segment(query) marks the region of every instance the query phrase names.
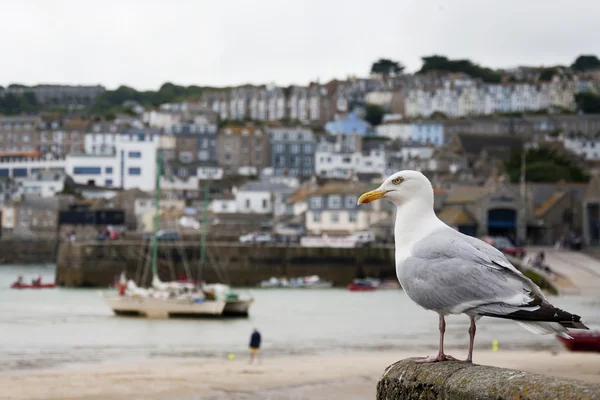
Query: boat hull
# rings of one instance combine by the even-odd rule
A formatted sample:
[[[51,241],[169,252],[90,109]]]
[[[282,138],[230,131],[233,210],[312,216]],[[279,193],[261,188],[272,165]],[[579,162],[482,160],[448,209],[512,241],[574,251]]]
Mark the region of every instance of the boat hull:
[[[134,315],[152,318],[189,317],[214,316],[222,315],[226,304],[226,300],[210,300],[199,302],[195,302],[190,299],[163,299],[147,297],[119,296],[115,295],[104,295],[103,300],[113,311],[117,315]]]
[[[12,289],[40,289],[55,288],[56,284],[54,283],[50,283],[37,285],[25,284],[21,284],[13,283],[11,286]]]
[[[569,351],[580,352],[600,352],[600,332],[569,332],[569,334],[573,339],[569,339],[558,336],[558,338]]]
[[[362,285],[350,284],[346,287],[351,291],[357,291],[361,292],[374,291],[378,288],[374,286]]]
[[[223,311],[223,315],[228,316],[248,316],[250,307],[253,301],[254,300],[227,300]]]

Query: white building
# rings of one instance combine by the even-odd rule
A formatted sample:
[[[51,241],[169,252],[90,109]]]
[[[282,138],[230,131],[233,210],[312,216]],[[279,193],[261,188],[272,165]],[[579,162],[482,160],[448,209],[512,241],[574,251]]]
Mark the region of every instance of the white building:
[[[586,82],[563,80],[556,76],[551,82],[543,83],[528,83],[488,84],[469,79],[446,79],[441,86],[432,89],[416,88],[408,90],[405,97],[405,112],[407,117],[428,117],[435,113],[442,113],[452,118],[475,115],[488,115],[496,113],[521,112],[543,110],[555,107],[575,110],[574,95],[579,91],[588,90],[589,86]]]
[[[600,160],[600,139],[592,138],[581,137],[579,138],[566,138],[562,139],[565,148],[571,151],[589,161],[595,161]]]
[[[383,202],[376,202],[366,205],[357,206],[357,199],[363,193],[372,189],[372,185],[357,184],[349,181],[348,182],[330,183],[321,187],[309,195],[308,210],[305,215],[305,222],[306,230],[312,234],[347,234],[367,230],[374,224],[386,218],[390,218],[389,213],[382,209]]]
[[[233,193],[228,195],[223,195],[219,197],[212,199],[209,206],[209,212],[219,214],[226,213],[238,213],[238,209],[235,195]]]
[[[294,189],[282,183],[274,183],[263,181],[257,182],[250,182],[239,188],[235,194],[236,203],[238,212],[242,213],[261,214],[268,214],[273,213],[275,209],[282,208],[276,203],[283,200],[282,194],[291,194]]]
[[[76,183],[85,184],[93,184],[98,186],[119,187],[126,189],[137,188],[143,190],[153,190],[155,185],[157,149],[160,137],[152,131],[138,130],[131,130],[127,133],[115,135],[115,150],[114,155],[74,154],[68,155],[66,159],[66,173],[72,177]]]
[[[36,194],[42,197],[52,197],[57,193],[63,191],[65,182],[66,176],[63,172],[54,171],[41,171],[33,174],[28,178],[20,180],[20,191],[24,194]]]
[[[329,151],[318,151],[315,155],[315,172],[317,176],[324,178],[329,178],[348,179],[358,174],[377,174],[383,177],[386,172],[386,154],[384,150],[372,150],[368,152],[341,153]]]
[[[117,138],[117,136],[125,130],[125,126],[121,126],[111,123],[92,123],[89,127],[84,136],[84,150],[86,154],[103,155],[114,155],[116,150],[115,145]]]

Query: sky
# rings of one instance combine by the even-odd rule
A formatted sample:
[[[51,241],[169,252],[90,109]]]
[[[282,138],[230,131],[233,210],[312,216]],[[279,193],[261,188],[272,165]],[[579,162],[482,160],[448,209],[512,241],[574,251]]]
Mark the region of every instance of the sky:
[[[185,85],[227,86],[243,84],[308,84],[311,80],[325,82],[333,78],[343,79],[350,75],[367,76],[372,62],[382,57],[400,61],[410,73],[420,68],[422,56],[438,54],[454,58],[468,58],[479,64],[496,68],[523,65],[571,64],[578,54],[600,54],[599,0],[257,0],[0,0],[0,85],[5,86],[10,83],[101,84],[112,90],[122,84],[141,90],[157,89],[164,81]]]

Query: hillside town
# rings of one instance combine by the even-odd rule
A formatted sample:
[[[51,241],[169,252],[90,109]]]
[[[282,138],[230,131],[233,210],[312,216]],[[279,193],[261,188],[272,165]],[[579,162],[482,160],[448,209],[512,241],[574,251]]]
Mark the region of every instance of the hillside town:
[[[369,231],[382,243],[392,240],[393,209],[384,203],[357,207],[357,197],[381,183],[388,175],[407,168],[423,172],[434,183],[438,218],[464,233],[476,236],[504,236],[519,244],[552,245],[574,237],[588,245],[600,243],[600,178],[594,173],[600,164],[600,117],[593,103],[600,94],[600,66],[545,69],[524,67],[495,71],[493,76],[436,70],[407,75],[391,59],[374,62],[370,77],[316,82],[303,86],[249,85],[227,88],[205,88],[189,98],[151,105],[131,96],[103,115],[91,111],[108,99],[111,92],[100,86],[39,85],[32,88],[17,84],[0,89],[0,106],[5,105],[0,121],[0,157],[2,236],[15,238],[54,237],[60,233],[56,212],[83,207],[92,210],[118,209],[126,212],[126,232],[151,232],[158,154],[163,159],[161,228],[195,232],[204,220],[208,222],[211,235],[236,240],[240,234],[263,233],[284,238],[317,235],[342,236]],[[204,212],[204,189],[208,186],[208,216]],[[22,106],[25,99],[36,106],[31,109]],[[12,108],[6,105],[16,99],[22,101]]]

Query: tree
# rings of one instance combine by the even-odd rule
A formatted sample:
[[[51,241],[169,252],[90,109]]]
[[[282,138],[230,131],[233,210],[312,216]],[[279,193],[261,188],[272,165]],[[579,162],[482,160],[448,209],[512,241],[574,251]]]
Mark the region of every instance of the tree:
[[[600,69],[600,60],[597,56],[593,55],[579,55],[571,66],[572,69],[578,71],[582,71],[580,72],[597,69]]]
[[[584,113],[588,113],[595,114],[600,113],[600,96],[590,92],[583,92],[575,94],[575,101],[579,110],[583,111]]]
[[[525,157],[526,163],[526,180],[532,182],[557,182],[561,180],[572,182],[587,182],[589,178],[573,157],[568,155],[546,147],[541,147],[536,149],[529,149],[526,153]],[[519,182],[522,162],[521,152],[514,152],[504,166],[512,182]]]
[[[421,74],[436,71],[459,73],[464,73],[474,78],[480,78],[485,82],[496,83],[500,82],[502,77],[499,73],[489,68],[482,67],[473,63],[469,60],[464,59],[460,60],[451,60],[444,56],[436,55],[431,55],[433,56],[422,57],[423,63],[423,67],[416,73]]]
[[[388,59],[382,58],[372,64],[371,69],[371,74],[375,75],[388,76],[393,76],[401,74],[405,68],[400,62],[395,61]]]
[[[386,112],[384,108],[378,105],[374,104],[367,104],[365,107],[365,118],[371,125],[375,126],[381,123]]]
[[[554,76],[555,75],[557,74],[557,70],[554,68],[543,68],[540,72],[540,74],[538,79],[543,82],[550,82]]]

